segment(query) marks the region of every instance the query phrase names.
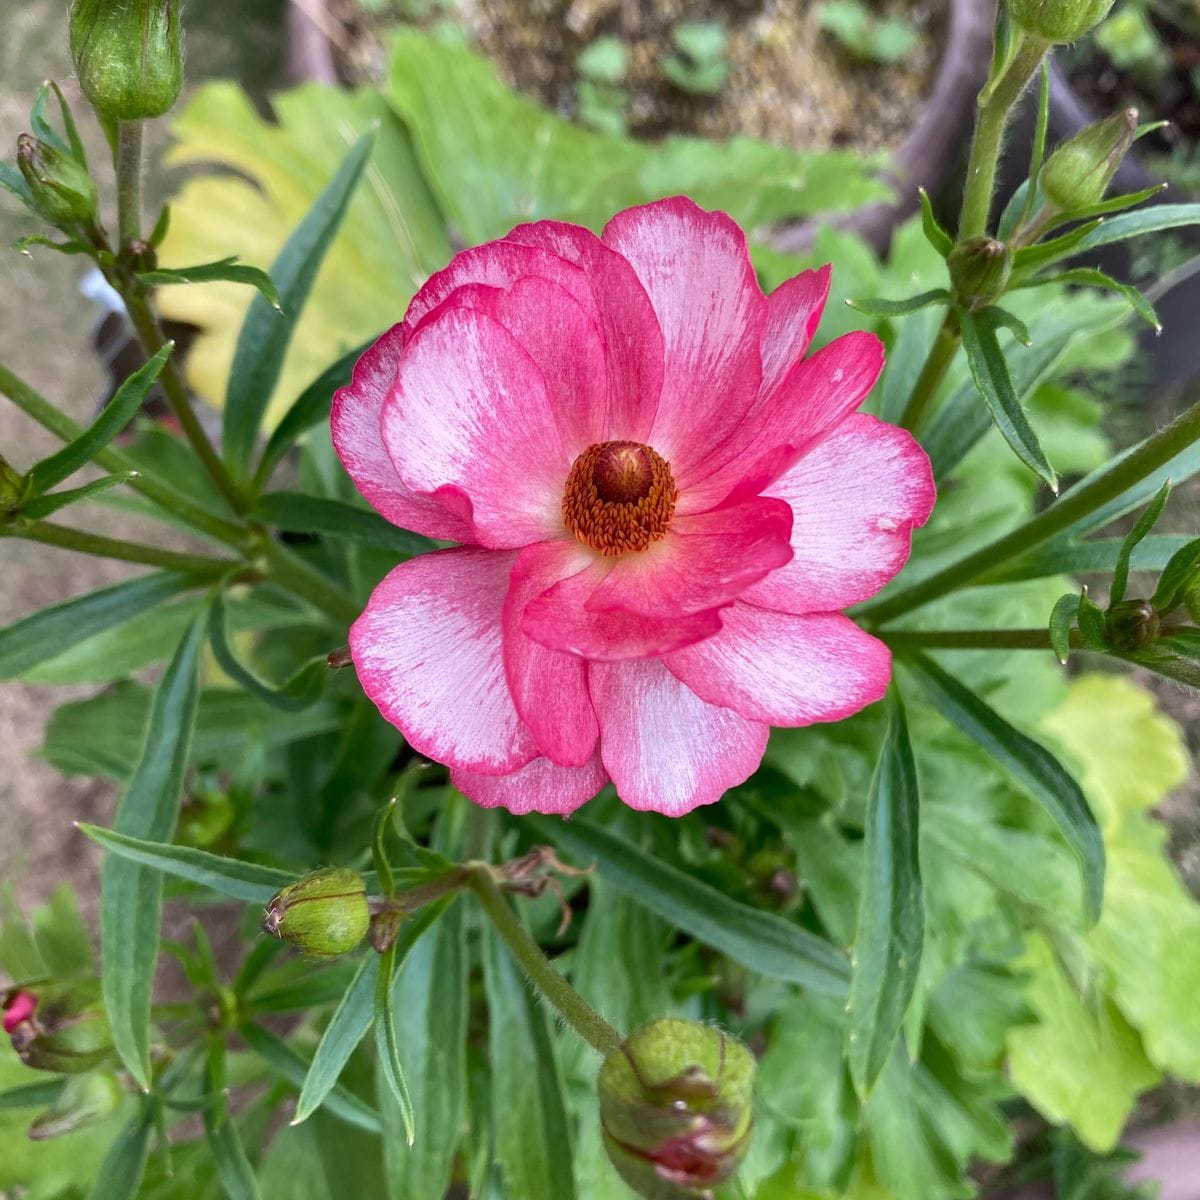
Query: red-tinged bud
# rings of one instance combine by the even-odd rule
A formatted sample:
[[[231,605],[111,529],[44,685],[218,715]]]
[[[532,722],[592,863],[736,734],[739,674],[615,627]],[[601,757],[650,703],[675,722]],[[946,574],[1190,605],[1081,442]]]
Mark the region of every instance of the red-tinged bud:
[[[1138,122],[1138,109],[1129,108],[1106,119],[1088,126],[1058,146],[1049,156],[1040,175],[1040,184],[1047,200],[1058,210],[1067,211],[1092,207],[1101,202],[1116,172],[1135,138]]]
[[[341,868],[325,868],[313,872],[281,890],[268,904],[262,927],[264,932],[289,942],[311,959],[327,959],[349,952],[359,945],[368,931],[370,912],[363,878],[352,870]]]
[[[671,1018],[654,1021],[635,1031],[603,1064],[598,1082],[603,1140],[610,1159],[623,1180],[644,1200],[689,1200],[710,1195],[711,1189],[731,1178],[748,1148],[751,1130],[754,1059],[740,1042],[714,1027],[699,1022]]]
[[[72,155],[25,132],[19,136],[17,154],[19,168],[29,192],[33,209],[40,217],[57,226],[69,226],[91,222],[96,216],[98,197],[96,186],[86,167]]]
[[[99,981],[89,980],[65,984],[52,983],[31,988],[14,989],[4,1000],[4,1026],[18,1055],[27,1066],[60,1073],[73,1074],[89,1071],[109,1060],[113,1052],[111,1033],[100,996]]]
[[[1017,24],[1029,33],[1047,42],[1062,43],[1075,41],[1100,23],[1112,7],[1114,0],[1007,0],[1009,12]]]

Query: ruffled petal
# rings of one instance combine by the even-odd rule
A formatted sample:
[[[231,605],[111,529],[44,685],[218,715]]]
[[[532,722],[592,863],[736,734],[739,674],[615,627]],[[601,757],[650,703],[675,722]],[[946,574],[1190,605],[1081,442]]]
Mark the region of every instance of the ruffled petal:
[[[514,548],[562,535],[561,497],[572,459],[564,448],[543,377],[534,361],[496,320],[475,309],[454,306],[422,326],[405,347],[394,390],[383,408],[382,438],[402,480],[416,492],[437,496],[445,505],[458,504],[463,516],[470,516],[479,542],[493,548]]]
[[[780,726],[799,726],[843,719],[883,697],[891,675],[891,656],[887,646],[839,613],[796,615],[777,612],[738,602],[723,612],[723,629],[711,639],[668,656],[664,661],[670,672],[705,701],[730,708],[745,718]]]
[[[395,381],[403,340],[400,326],[395,326],[376,341],[357,361],[351,383],[333,394],[331,424],[334,447],[360,494],[384,517],[398,526],[436,538],[464,542],[476,541],[470,522],[444,508],[436,499],[414,493],[401,480],[382,440],[381,419],[384,404]]]
[[[592,758],[598,736],[598,727],[586,684],[586,664],[579,656],[552,649],[528,637],[521,625],[528,604],[572,571],[573,547],[565,542],[535,544],[522,550],[512,571],[509,590],[504,603],[504,661],[509,687],[518,711],[544,755],[558,765],[580,768]]]
[[[924,525],[934,505],[935,489],[928,457],[909,433],[866,414],[854,414],[771,486],[771,494],[789,503],[795,516],[791,537],[794,559],[746,591],[744,600],[790,613],[828,612],[845,608],[873,596],[901,569],[909,555],[913,527]]]
[[[759,389],[762,369],[759,349],[768,307],[753,270],[743,232],[726,214],[706,212],[684,197],[675,197],[624,211],[613,218],[603,232],[603,242],[629,261],[650,298],[664,338],[665,372],[658,409],[648,443],[673,465],[677,481],[724,441],[750,410]]]
[[[794,366],[802,360],[816,332],[827,300],[831,279],[831,267],[826,265],[816,270],[806,270],[787,280],[768,296],[768,314],[761,347],[762,367],[761,395],[770,396]]]
[[[746,780],[759,765],[767,743],[768,725],[745,719],[729,709],[706,703],[655,660],[623,663],[593,663],[589,668],[589,685],[601,728],[601,758],[623,802],[633,808],[677,816],[720,799],[726,790]]]
[[[720,502],[730,502],[760,494],[861,404],[878,378],[884,363],[883,345],[875,335],[863,331],[846,334],[792,367],[772,393],[763,397],[751,416],[708,462],[690,477],[676,477],[681,492],[679,512],[702,512]]]
[[[500,615],[516,555],[463,547],[419,556],[397,566],[379,584],[350,632],[350,648],[362,688],[387,720],[397,727],[420,754],[457,768],[488,774],[510,773],[539,755],[534,739],[518,715],[504,675]]]
[[[742,504],[695,515],[676,517],[666,537],[645,551],[618,557],[586,604],[589,609],[598,612],[617,609],[655,617],[678,617],[726,605],[750,586],[791,560],[792,510],[785,502],[768,498],[756,498]]]
[[[592,660],[617,661],[658,656],[711,635],[721,626],[717,609],[669,619],[653,613],[644,615],[625,611],[591,611],[586,605],[609,569],[608,563],[576,543],[563,541],[528,549],[532,561],[535,553],[544,578],[556,577],[558,581],[531,601],[524,610],[521,626],[527,636],[547,648]]]
[[[610,416],[601,440],[631,440],[648,443],[663,384],[664,365],[663,335],[646,292],[628,261],[583,227],[562,222],[544,221],[515,227],[506,240],[546,250],[581,268],[590,284],[606,347]]]
[[[450,777],[453,785],[476,804],[486,808],[501,807],[516,815],[523,815],[532,812],[561,815],[569,814],[594,797],[609,780],[596,754],[583,766],[571,768],[557,765],[545,758],[538,758],[513,773],[500,776],[491,776],[460,770],[451,770]]]

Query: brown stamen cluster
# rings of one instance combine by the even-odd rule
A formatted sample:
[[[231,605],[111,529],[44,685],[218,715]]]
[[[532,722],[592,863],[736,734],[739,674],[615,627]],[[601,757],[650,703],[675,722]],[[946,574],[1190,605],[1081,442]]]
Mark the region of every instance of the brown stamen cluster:
[[[614,441],[591,445],[572,464],[561,506],[565,523],[579,541],[606,556],[615,556],[628,551],[642,551],[666,535],[679,496],[668,463],[649,446],[629,441]]]

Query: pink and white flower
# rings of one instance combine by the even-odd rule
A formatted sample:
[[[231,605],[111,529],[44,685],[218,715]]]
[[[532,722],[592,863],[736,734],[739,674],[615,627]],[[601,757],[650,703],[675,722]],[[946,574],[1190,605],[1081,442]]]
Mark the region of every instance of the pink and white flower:
[[[381,582],[350,632],[350,647],[363,689],[420,753],[449,765],[454,783],[478,804],[568,814],[611,780],[626,805],[675,815],[714,801],[756,770],[771,727],[842,719],[881,697],[890,679],[890,652],[840,611],[876,593],[908,559],[912,528],[926,521],[935,498],[928,458],[908,433],[856,411],[883,368],[882,345],[871,333],[851,333],[805,358],[828,293],[830,268],[804,272],[764,297],[740,230],[730,218],[677,197],[619,213],[599,236],[557,221],[520,226],[503,239],[463,252],[424,285],[402,321],[366,352],[333,405],[333,439],[361,495],[396,525],[461,545],[402,562]]]

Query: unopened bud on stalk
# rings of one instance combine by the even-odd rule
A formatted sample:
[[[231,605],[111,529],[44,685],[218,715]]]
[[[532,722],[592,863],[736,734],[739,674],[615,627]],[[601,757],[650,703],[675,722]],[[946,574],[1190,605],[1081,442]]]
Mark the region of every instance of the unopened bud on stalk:
[[[36,1118],[28,1130],[28,1137],[33,1140],[45,1140],[71,1133],[104,1120],[115,1112],[121,1103],[123,1090],[117,1077],[109,1072],[92,1072],[70,1078],[52,1106]]]
[[[182,80],[182,62],[179,11],[179,0],[75,0],[70,15],[70,49],[82,90],[99,115],[112,120],[137,120],[160,116],[171,108],[179,94]]]
[[[29,1067],[62,1073],[73,1074],[89,1071],[107,1061],[113,1053],[111,1033],[100,996],[99,981],[89,980],[67,984],[53,983],[10,991],[3,999],[3,1027],[19,1057]]]
[[[1011,250],[1006,243],[987,236],[979,236],[955,246],[946,259],[955,301],[970,311],[977,311],[990,305],[1002,296],[1011,274],[1013,258]]]
[[[1104,616],[1105,639],[1113,649],[1121,651],[1133,651],[1143,649],[1152,643],[1158,635],[1160,622],[1158,613],[1147,600],[1128,600],[1117,604],[1108,609]]]
[[[1048,158],[1041,173],[1040,181],[1045,197],[1055,208],[1064,211],[1094,206],[1102,201],[1110,183],[1135,138],[1138,124],[1137,108],[1129,108],[1121,112],[1087,127],[1058,146]]]
[[[694,1200],[733,1176],[748,1147],[751,1132],[754,1059],[742,1043],[708,1024],[671,1018],[651,1022],[634,1032],[602,1065],[598,1082],[603,1140],[610,1159],[625,1182],[644,1200]]]
[[[348,952],[358,946],[368,931],[370,915],[364,879],[357,873],[345,868],[325,868],[313,872],[282,889],[268,904],[262,927],[266,933],[289,942],[309,958],[320,959],[332,958]]]
[[[52,224],[63,226],[88,222],[95,219],[98,199],[96,186],[85,167],[71,155],[25,132],[18,137],[18,166],[30,193],[34,210]]]
[[[1009,12],[1017,24],[1029,33],[1047,42],[1062,43],[1075,41],[1101,22],[1112,7],[1114,0],[1007,0]]]

